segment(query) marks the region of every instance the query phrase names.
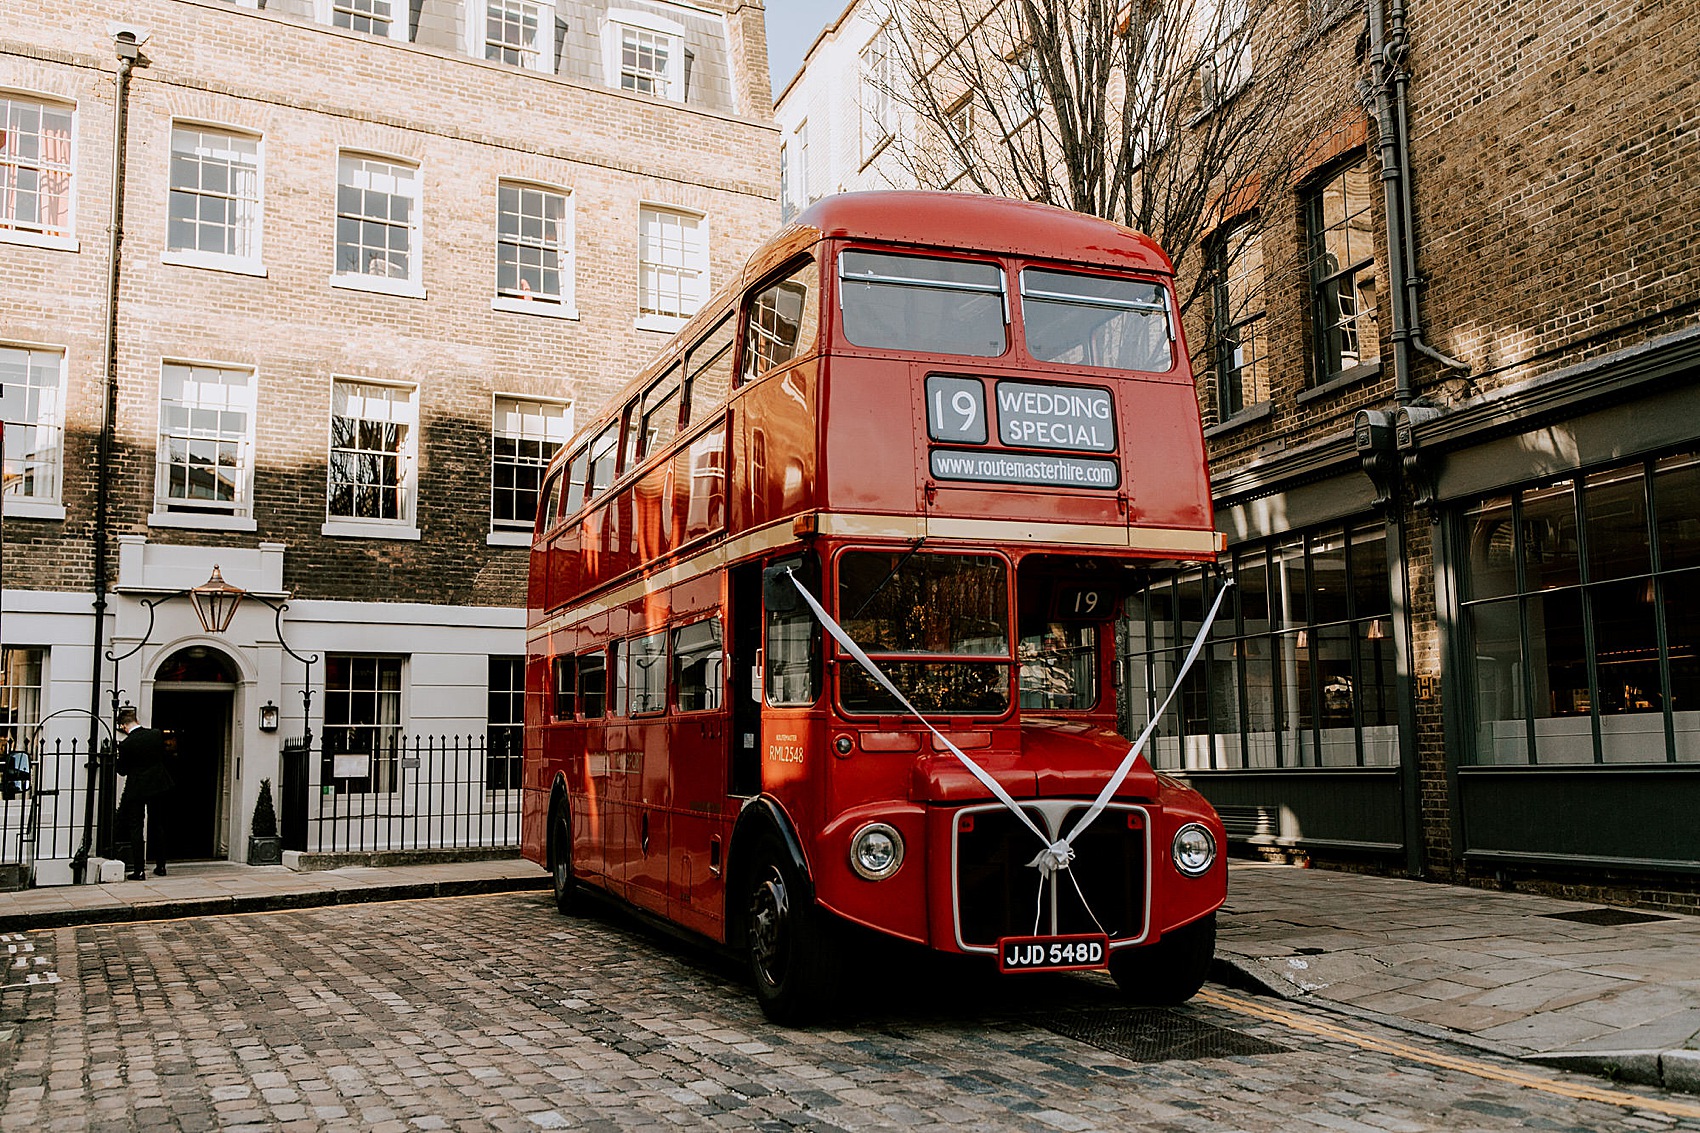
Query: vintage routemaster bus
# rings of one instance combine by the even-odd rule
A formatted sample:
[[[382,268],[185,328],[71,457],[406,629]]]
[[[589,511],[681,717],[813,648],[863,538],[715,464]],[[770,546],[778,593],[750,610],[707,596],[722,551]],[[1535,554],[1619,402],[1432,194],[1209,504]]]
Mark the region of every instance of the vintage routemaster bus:
[[[531,556],[522,850],[552,871],[558,907],[574,912],[590,886],[746,955],[761,1007],[776,1022],[803,1022],[827,1005],[847,960],[839,946],[848,924],[947,953],[980,954],[1006,972],[1107,968],[1123,991],[1145,1002],[1179,1002],[1199,989],[1214,951],[1214,913],[1226,896],[1223,828],[1202,796],[1151,768],[1116,730],[1114,627],[1119,599],[1155,570],[1213,561],[1217,550],[1199,414],[1166,255],[1147,237],[1104,221],[1036,204],[959,193],[873,192],[825,198],[768,241],[647,367],[556,456],[544,480]]]

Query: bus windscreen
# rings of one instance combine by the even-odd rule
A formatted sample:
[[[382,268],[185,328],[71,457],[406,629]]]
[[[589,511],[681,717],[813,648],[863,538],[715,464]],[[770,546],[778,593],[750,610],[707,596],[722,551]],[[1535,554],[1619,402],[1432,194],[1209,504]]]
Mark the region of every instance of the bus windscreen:
[[[996,264],[845,250],[841,257],[841,305],[845,337],[856,346],[994,358],[1007,350],[1003,273]]]
[[[1159,284],[1030,268],[1021,272],[1022,313],[1028,350],[1037,361],[1166,374],[1172,368],[1172,332],[1163,288]]]

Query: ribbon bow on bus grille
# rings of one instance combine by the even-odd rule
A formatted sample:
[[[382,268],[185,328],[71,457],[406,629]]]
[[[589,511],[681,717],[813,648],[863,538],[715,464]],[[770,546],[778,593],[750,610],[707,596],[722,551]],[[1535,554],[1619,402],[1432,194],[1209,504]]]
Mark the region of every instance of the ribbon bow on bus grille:
[[[1075,855],[1073,843],[1104,810],[1132,768],[1153,731],[1171,703],[1202,648],[1226,595],[1234,584],[1232,579],[1225,579],[1166,696],[1088,810],[1065,836],[1052,841],[998,782],[927,720],[866,653],[856,644],[789,569],[785,571],[818,621],[856,660],[869,675],[933,735],[983,786],[1037,837],[1044,847],[1028,864],[1040,871],[1040,903],[1042,907],[1045,881],[1068,869]],[[1089,915],[1098,923],[1071,871],[1070,878]]]

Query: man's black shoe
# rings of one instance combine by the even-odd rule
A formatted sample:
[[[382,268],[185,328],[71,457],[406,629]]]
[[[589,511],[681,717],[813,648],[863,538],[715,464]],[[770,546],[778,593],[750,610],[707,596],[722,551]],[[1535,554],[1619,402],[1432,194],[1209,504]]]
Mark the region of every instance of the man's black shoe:
[[[139,871],[126,873],[125,878],[127,880],[145,880],[146,876],[144,872]]]
[[[155,866],[154,873],[155,876],[167,876],[166,864],[162,863]]]

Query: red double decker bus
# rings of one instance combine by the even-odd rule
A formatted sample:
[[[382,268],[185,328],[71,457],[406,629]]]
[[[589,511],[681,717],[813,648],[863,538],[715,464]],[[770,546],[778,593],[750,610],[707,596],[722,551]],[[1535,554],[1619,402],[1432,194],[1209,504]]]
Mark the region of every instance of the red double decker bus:
[[[947,953],[981,954],[1007,972],[1106,967],[1129,995],[1157,1004],[1190,998],[1207,974],[1226,880],[1221,823],[1199,794],[1153,770],[1116,731],[1114,623],[1119,598],[1157,569],[1213,561],[1217,548],[1197,403],[1166,256],[1149,238],[1110,223],[1042,205],[965,194],[880,192],[826,198],[781,231],[559,455],[545,477],[531,559],[523,809],[523,853],[552,871],[558,907],[573,912],[590,886],[745,954],[763,1011],[778,1022],[805,1021],[827,1003],[845,960],[838,946],[846,922]]]

